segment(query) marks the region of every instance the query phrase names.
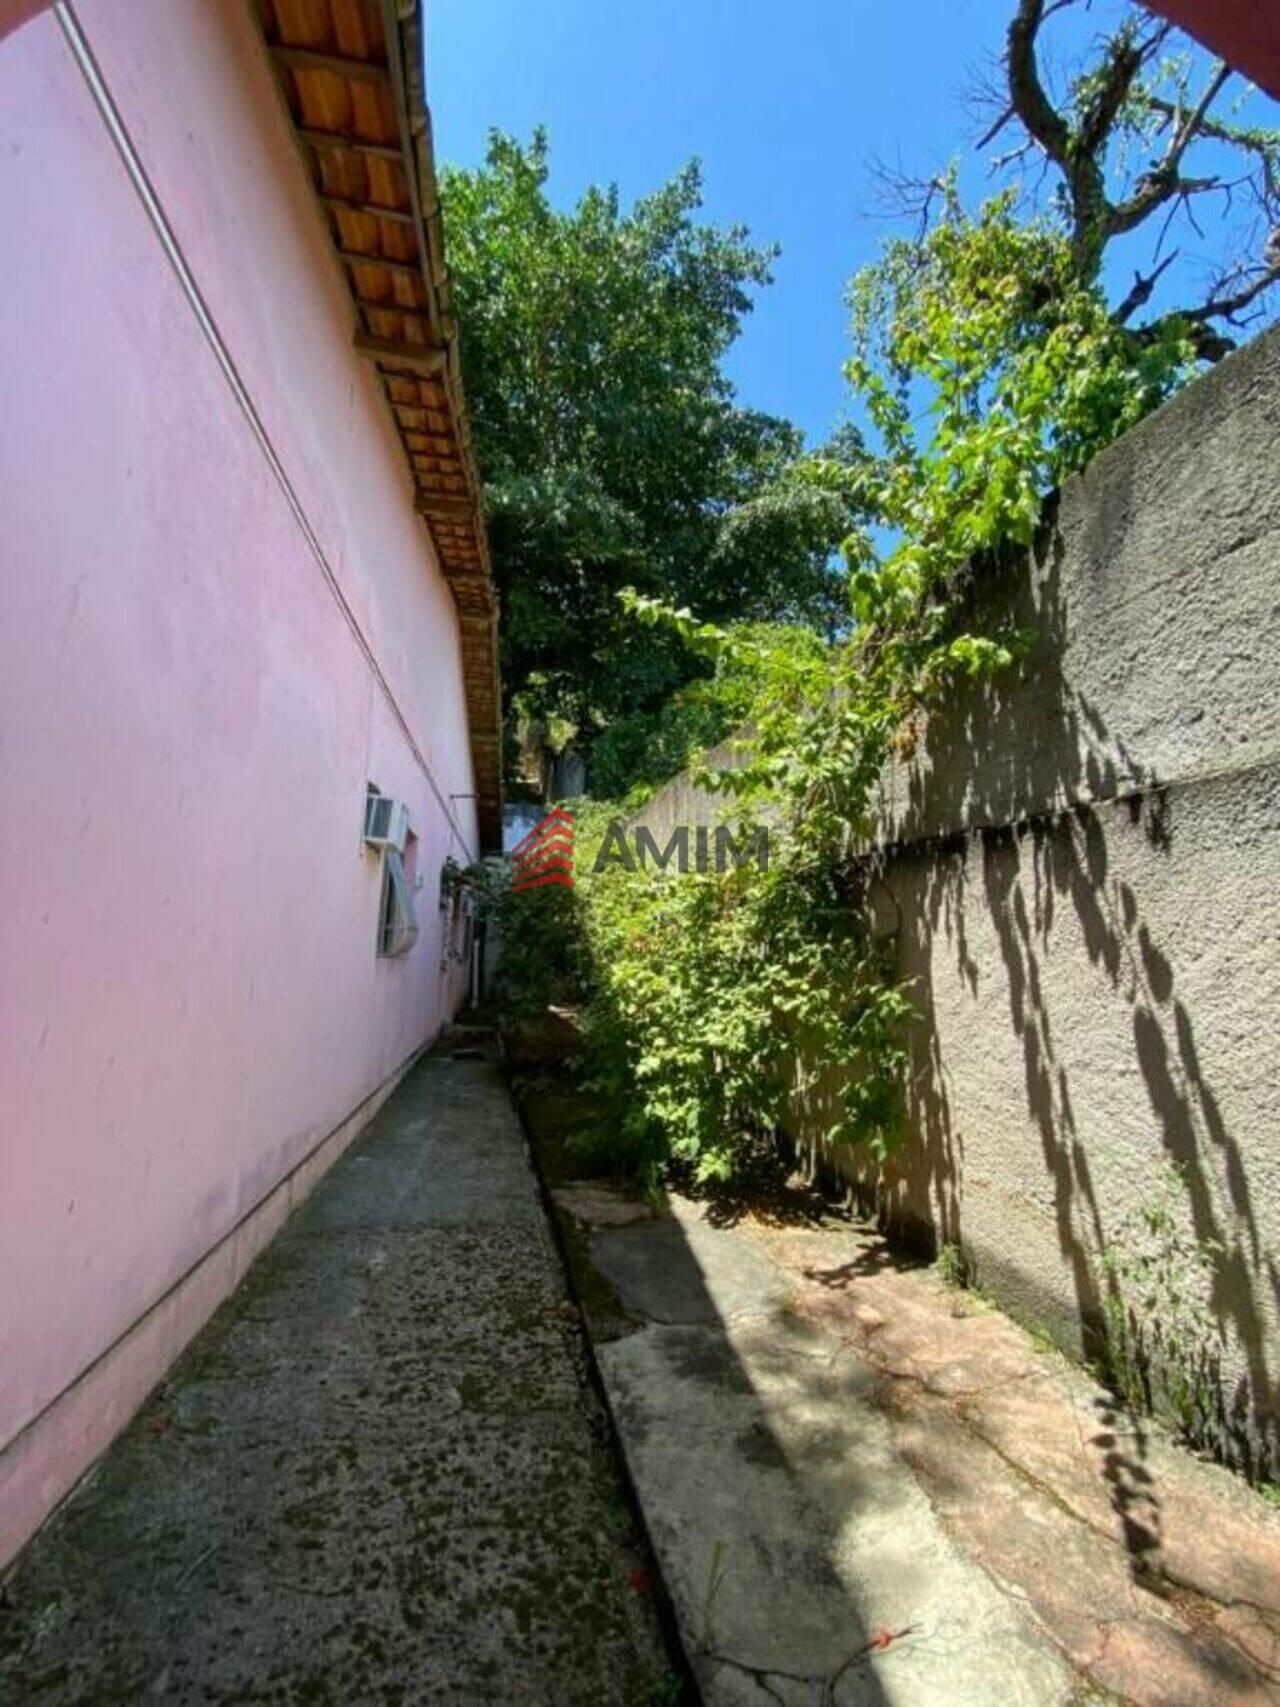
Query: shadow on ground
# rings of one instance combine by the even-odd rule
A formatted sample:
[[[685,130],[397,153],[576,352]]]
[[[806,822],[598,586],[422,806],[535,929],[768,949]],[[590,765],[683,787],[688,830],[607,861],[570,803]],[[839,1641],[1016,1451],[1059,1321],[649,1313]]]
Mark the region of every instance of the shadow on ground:
[[[558,1159],[553,1187],[609,1402],[703,1697],[714,1704],[783,1702],[790,1707],[949,1707],[1125,1701],[1147,1707],[1233,1707],[1280,1698],[1280,1520],[1228,1473],[1194,1460],[1122,1414],[1102,1388],[980,1300],[944,1286],[936,1274],[799,1183],[767,1182],[762,1195],[650,1201],[615,1182],[569,1178],[563,1136],[574,1115],[560,1083],[546,1101],[535,1084],[525,1106],[535,1144]],[[1162,1513],[1158,1563],[1145,1574],[1134,1569],[1152,1508]]]

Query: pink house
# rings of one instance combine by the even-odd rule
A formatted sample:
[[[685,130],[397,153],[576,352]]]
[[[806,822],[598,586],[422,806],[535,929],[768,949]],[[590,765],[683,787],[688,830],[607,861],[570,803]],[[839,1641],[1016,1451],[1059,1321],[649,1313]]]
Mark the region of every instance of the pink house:
[[[465,866],[498,841],[500,813],[495,614],[450,322],[422,79],[420,6],[360,0],[82,0],[48,9],[12,1],[0,10],[0,229],[5,233],[0,410],[0,763],[9,807],[0,837],[0,1563],[13,1554],[124,1424],[150,1387],[464,998],[466,932],[446,863]]]

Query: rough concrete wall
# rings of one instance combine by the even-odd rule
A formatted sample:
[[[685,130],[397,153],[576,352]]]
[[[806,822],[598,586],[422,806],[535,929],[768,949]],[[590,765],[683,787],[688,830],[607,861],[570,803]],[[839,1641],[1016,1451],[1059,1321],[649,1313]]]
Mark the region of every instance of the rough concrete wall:
[[[1172,1278],[1201,1296],[1223,1328],[1225,1391],[1241,1440],[1274,1434],[1280,1193],[1275,1136],[1280,1127],[1280,1059],[1274,1023],[1280,1008],[1280,765],[1275,762],[1006,828],[967,833],[951,847],[905,847],[889,861],[884,883],[900,914],[900,973],[911,982],[919,1017],[913,1029],[908,1145],[899,1163],[873,1181],[890,1216],[963,1247],[980,1283],[1008,1306],[1076,1350],[1101,1328],[1105,1276],[1099,1253],[1112,1241],[1126,1246],[1143,1211],[1168,1209],[1177,1228]],[[1176,1332],[1195,1338],[1188,1315]]]
[[[1217,1319],[1230,1448],[1242,1456],[1277,1438],[1280,1320],[1280,683],[1280,332],[1271,334],[1196,384],[1067,484],[1034,560],[1012,585],[982,594],[996,608],[1011,599],[1040,642],[1018,679],[956,701],[927,731],[914,760],[884,778],[884,889],[898,911],[902,976],[911,979],[920,1017],[914,1030],[908,1149],[877,1185],[889,1211],[963,1247],[984,1286],[1068,1344],[1088,1343],[1101,1324],[1104,1246],[1131,1242],[1145,1210],[1168,1210],[1175,1228],[1170,1267]],[[1191,1310],[1172,1334],[1196,1337]]]
[[[1033,816],[1073,802],[1106,800],[1129,791],[1259,764],[1280,750],[1280,682],[1274,661],[1280,614],[1275,595],[1276,542],[1280,511],[1280,332],[1274,332],[1203,378],[1066,484],[1032,563],[978,594],[977,622],[1011,613],[1039,636],[1035,654],[1016,682],[958,695],[909,763],[896,766],[883,781],[880,840],[890,844]]]
[[[237,1275],[281,1212],[461,998],[461,968],[446,962],[437,884],[445,857],[474,858],[476,839],[456,609],[435,561],[384,397],[351,349],[352,311],[246,5],[195,0],[85,0],[75,9],[159,202],[289,483],[293,508],[194,311],[53,14],[0,41],[0,216],[17,258],[2,277],[5,400],[0,416],[0,771],[8,804],[0,839],[5,920],[0,1002],[0,1561],[94,1457]],[[421,939],[402,960],[376,955],[383,870],[361,838],[367,780],[408,804],[417,842]]]
[[[990,611],[1015,611],[1040,637],[1033,660],[995,690],[961,696],[925,730],[915,757],[883,778],[877,915],[897,921],[901,975],[911,981],[920,1016],[913,1030],[908,1142],[896,1165],[878,1175],[848,1155],[825,1158],[866,1188],[899,1223],[963,1247],[980,1280],[999,1300],[1078,1349],[1098,1328],[1106,1280],[1099,1253],[1109,1241],[1126,1241],[1144,1209],[1168,1209],[1189,1293],[1199,1292],[1218,1323],[1230,1451],[1245,1458],[1280,1433],[1280,575],[1280,335],[1274,331],[1201,380],[1065,486],[1033,561],[977,595]],[[717,805],[679,779],[643,815],[655,827],[713,817]],[[823,1127],[822,1092],[794,1112],[794,1135],[803,1140]]]

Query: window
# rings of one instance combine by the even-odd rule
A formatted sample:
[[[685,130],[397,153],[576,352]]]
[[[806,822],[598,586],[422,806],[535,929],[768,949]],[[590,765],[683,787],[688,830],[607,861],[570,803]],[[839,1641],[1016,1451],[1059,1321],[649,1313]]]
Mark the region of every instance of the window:
[[[407,954],[416,942],[419,932],[414,899],[416,885],[417,837],[408,827],[408,813],[405,807],[384,796],[374,783],[367,785],[364,831],[364,842],[367,852],[380,849],[383,877],[377,930],[377,954],[382,957],[399,957]]]
[[[416,942],[419,932],[414,903],[414,880],[410,863],[416,839],[410,835],[404,855],[389,846],[383,853],[384,875],[378,939],[378,953],[385,957],[396,957],[406,954]]]

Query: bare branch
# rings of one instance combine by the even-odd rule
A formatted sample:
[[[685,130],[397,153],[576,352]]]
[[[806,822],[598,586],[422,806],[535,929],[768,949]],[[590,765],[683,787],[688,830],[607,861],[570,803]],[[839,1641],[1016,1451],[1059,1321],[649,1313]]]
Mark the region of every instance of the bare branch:
[[[993,142],[1008,122],[1016,116],[1014,106],[1008,105],[979,140],[975,146],[980,150],[986,148]]]
[[[1028,138],[1018,147],[1005,154],[996,157],[991,163],[989,169],[991,173],[999,173],[1015,163],[1024,160],[1027,155],[1035,150],[1036,146],[1032,140]]]
[[[942,175],[922,176],[910,173],[901,164],[894,166],[878,158],[871,161],[868,170],[883,217],[901,219],[904,215],[917,223],[917,241],[922,240],[931,222],[936,198],[945,192],[946,180]]]
[[[1265,156],[1276,141],[1275,133],[1234,125],[1211,117],[1207,110],[1209,103],[1202,99],[1194,112],[1185,119],[1186,127],[1201,136],[1255,151]],[[1169,120],[1179,121],[1184,117],[1179,107],[1167,99],[1141,88],[1133,91],[1133,99],[1147,109]]]
[[[1233,72],[1224,62],[1219,61],[1196,107],[1186,118],[1175,134],[1171,149],[1172,163],[1176,165],[1190,142],[1204,124],[1210,108]]]
[[[1149,299],[1157,282],[1166,269],[1176,260],[1179,252],[1175,250],[1162,261],[1147,276],[1135,270],[1135,283],[1112,317],[1116,325],[1124,325],[1140,307],[1144,306]]]
[[[1141,343],[1154,342],[1175,324],[1189,333],[1198,358],[1211,363],[1219,361],[1236,347],[1236,341],[1210,323],[1215,320],[1226,320],[1228,324],[1238,326],[1246,323],[1241,317],[1274,285],[1280,282],[1280,253],[1236,291],[1216,296],[1198,306],[1174,311],[1132,334]],[[1257,319],[1256,313],[1248,319]]]
[[[1233,293],[1215,298],[1194,309],[1182,311],[1182,317],[1195,324],[1202,324],[1211,319],[1222,318],[1233,321],[1273,285],[1280,282],[1280,256],[1256,273],[1251,282]]]
[[[1156,258],[1160,256],[1177,212],[1179,203],[1171,204],[1162,223],[1161,228],[1155,247],[1154,254]]]
[[[983,129],[992,124],[1006,111],[1010,111],[1004,57],[1000,55],[987,55],[967,72],[961,96],[963,106],[976,130]]]
[[[1256,154],[1261,162],[1267,194],[1272,197],[1280,193],[1275,182],[1274,157],[1280,150],[1280,133],[1230,124],[1209,115],[1206,103],[1202,100],[1194,114],[1186,121],[1195,137],[1217,141]],[[1175,104],[1144,89],[1133,91],[1133,99],[1147,110],[1175,123],[1182,121],[1183,115]]]

